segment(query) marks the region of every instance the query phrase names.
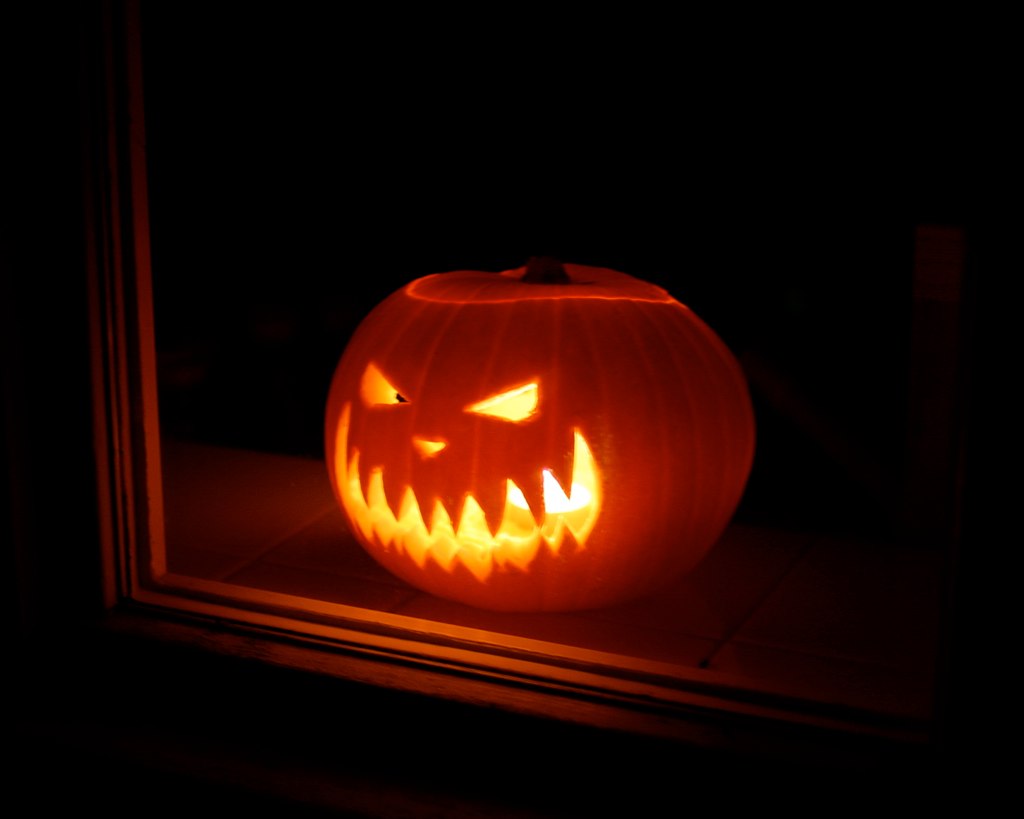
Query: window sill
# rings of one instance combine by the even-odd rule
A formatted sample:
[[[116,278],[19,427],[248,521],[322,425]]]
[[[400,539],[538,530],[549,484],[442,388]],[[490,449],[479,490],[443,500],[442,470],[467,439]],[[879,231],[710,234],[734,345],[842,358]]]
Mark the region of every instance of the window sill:
[[[320,461],[198,445],[165,442],[163,458],[167,529],[166,574],[136,597],[144,606],[172,610],[219,626],[160,626],[163,637],[213,644],[226,653],[254,653],[274,663],[316,668],[362,682],[606,726],[714,743],[719,730],[707,718],[739,718],[766,725],[801,725],[849,735],[867,734],[903,742],[926,742],[931,730],[941,597],[941,558],[936,554],[906,547],[734,524],[697,571],[659,595],[608,609],[553,615],[483,612],[417,592],[378,567],[349,536]],[[269,641],[252,641],[253,629]]]

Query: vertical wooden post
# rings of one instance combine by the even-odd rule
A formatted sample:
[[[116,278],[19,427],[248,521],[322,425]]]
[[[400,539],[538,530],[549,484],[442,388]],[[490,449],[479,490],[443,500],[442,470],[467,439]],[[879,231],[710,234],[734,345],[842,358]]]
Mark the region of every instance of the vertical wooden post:
[[[913,533],[940,546],[947,544],[958,526],[957,506],[964,380],[963,340],[964,330],[963,300],[967,250],[965,231],[960,226],[922,225],[916,228],[914,258],[906,486],[906,508],[907,522]]]

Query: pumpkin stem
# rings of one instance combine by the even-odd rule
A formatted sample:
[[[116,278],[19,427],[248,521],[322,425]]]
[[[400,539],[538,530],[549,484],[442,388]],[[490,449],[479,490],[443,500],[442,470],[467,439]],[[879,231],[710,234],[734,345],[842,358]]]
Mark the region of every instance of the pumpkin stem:
[[[549,284],[569,284],[571,280],[561,262],[556,258],[545,256],[533,256],[528,260],[525,274],[521,277],[520,281],[528,283]]]

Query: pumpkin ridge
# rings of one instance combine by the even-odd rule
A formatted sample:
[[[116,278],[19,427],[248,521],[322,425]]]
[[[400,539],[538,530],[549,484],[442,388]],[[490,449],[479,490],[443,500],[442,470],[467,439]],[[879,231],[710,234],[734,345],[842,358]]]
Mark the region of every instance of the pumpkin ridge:
[[[384,567],[416,587],[465,603],[504,611],[563,610],[605,605],[648,593],[699,560],[710,549],[735,509],[751,467],[754,420],[743,373],[722,341],[693,312],[659,288],[614,271],[565,264],[569,283],[541,284],[517,281],[523,270],[494,273],[462,271],[419,278],[384,301],[364,321],[343,354],[331,385],[325,427],[332,484],[357,541]],[[410,391],[408,404],[359,397],[359,381],[369,361]],[[535,396],[503,395],[507,386],[537,384]]]

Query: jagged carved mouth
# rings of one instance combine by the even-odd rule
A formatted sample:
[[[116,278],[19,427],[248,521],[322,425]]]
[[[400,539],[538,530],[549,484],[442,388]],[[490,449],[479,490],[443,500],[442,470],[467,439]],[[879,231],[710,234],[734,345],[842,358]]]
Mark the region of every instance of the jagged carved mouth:
[[[406,486],[394,506],[385,495],[382,466],[370,469],[365,487],[360,477],[359,451],[355,448],[347,455],[350,406],[345,406],[338,424],[334,469],[344,508],[364,540],[406,554],[422,569],[430,558],[449,573],[460,563],[483,583],[496,568],[527,570],[543,548],[555,555],[583,548],[600,512],[601,500],[597,466],[585,438],[577,429],[574,434],[573,473],[568,494],[549,469],[542,470],[543,510],[531,510],[520,488],[508,478],[501,521],[492,530],[483,510],[471,492],[465,495],[459,519],[455,522],[439,498],[425,511],[412,488]]]

